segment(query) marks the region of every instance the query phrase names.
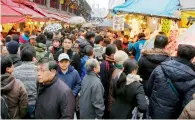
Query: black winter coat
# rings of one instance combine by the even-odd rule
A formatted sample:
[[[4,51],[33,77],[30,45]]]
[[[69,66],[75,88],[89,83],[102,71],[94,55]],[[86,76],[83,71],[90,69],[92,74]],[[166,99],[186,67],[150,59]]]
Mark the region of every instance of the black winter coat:
[[[164,51],[161,49],[152,49],[150,50],[144,50],[146,51],[142,52],[142,56],[139,61],[138,64],[139,66],[138,73],[141,77],[143,80],[142,82],[144,86],[145,91],[146,89],[147,82],[151,74],[156,67],[162,62],[170,60],[170,58],[168,54]]]
[[[52,82],[48,84],[40,85],[39,87],[38,94],[38,98],[36,103],[35,116],[36,119],[72,119],[74,118],[75,102],[75,98],[70,88],[61,80],[57,78],[57,75]]]
[[[86,56],[86,50],[85,50],[87,45],[88,46],[94,47],[94,43],[92,43],[85,39],[86,40],[83,40],[80,44],[79,42],[80,53],[82,58],[85,54]]]
[[[81,60],[80,55],[70,49],[69,51],[68,49],[67,55],[68,53],[70,60],[71,58],[71,66],[72,66],[77,70],[80,75],[81,73]],[[56,53],[55,55],[54,53],[54,60],[58,61],[58,58],[61,53],[64,53],[64,49],[63,48],[61,49],[57,52]]]
[[[16,67],[17,67],[21,65],[22,63],[20,56],[17,54],[10,54],[10,56],[13,62],[15,68]]]
[[[125,81],[123,86],[122,88],[117,90],[117,98],[114,102],[112,107],[112,111],[110,117],[112,119],[131,119],[132,117],[132,112],[135,107],[138,107],[138,110],[143,113],[145,113],[147,109],[148,106],[146,100],[144,91],[143,86],[135,76],[137,75],[129,75],[134,77],[129,78],[131,79],[130,82],[126,82],[126,76],[123,72],[120,77],[120,80]],[[118,84],[117,86],[119,87],[121,83],[119,83],[120,81],[116,84]],[[124,78],[121,78],[122,77]]]
[[[165,62],[161,63],[153,72],[148,82],[147,91],[148,96],[150,100],[150,107],[149,105],[150,116],[154,119],[177,119],[181,113],[186,104],[193,99],[192,96],[194,92],[195,94],[195,71],[192,70],[192,64],[188,61],[184,59],[178,58],[174,58],[174,60],[172,60]],[[170,80],[176,90],[173,88],[168,80]],[[178,93],[179,95],[176,94]]]

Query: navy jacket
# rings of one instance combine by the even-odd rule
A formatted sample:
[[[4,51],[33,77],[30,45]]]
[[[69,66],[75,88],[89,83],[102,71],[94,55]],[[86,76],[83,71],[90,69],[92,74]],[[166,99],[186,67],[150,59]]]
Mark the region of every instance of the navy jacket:
[[[60,69],[59,67],[58,72],[58,78],[64,81],[69,87],[72,91],[75,97],[76,96],[77,96],[81,88],[81,80],[78,72],[71,66],[69,66],[68,69],[67,73],[64,74]]]
[[[181,113],[186,104],[193,99],[192,96],[195,92],[195,72],[193,69],[192,63],[184,59],[178,58],[174,58],[174,60],[172,60],[165,62],[161,63],[153,72],[149,79],[147,87],[147,93],[150,100],[150,107],[149,105],[150,116],[154,119],[177,119]],[[175,88],[176,92],[175,91],[168,80],[170,80]],[[179,95],[176,94],[178,93]]]

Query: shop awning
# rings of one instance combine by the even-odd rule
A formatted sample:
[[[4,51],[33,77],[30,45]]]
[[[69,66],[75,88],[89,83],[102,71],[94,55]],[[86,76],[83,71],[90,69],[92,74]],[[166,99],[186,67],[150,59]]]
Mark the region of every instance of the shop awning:
[[[32,20],[37,21],[43,21],[48,20],[48,17],[37,11],[32,8],[29,7],[21,3],[17,3],[12,1],[13,0],[1,0],[5,2],[3,3],[6,3],[6,5],[15,10],[16,11],[17,11],[23,14],[24,15],[31,16]]]
[[[177,18],[177,16],[174,16],[174,12],[176,12],[179,8],[179,0],[146,0],[128,0],[128,1],[121,5],[117,6],[113,8],[113,12],[122,12],[135,14],[139,14],[153,16],[165,17],[172,18]]]
[[[11,23],[15,23],[24,22],[26,17],[21,13],[17,11],[16,11],[8,6],[3,2],[1,0],[1,24]]]

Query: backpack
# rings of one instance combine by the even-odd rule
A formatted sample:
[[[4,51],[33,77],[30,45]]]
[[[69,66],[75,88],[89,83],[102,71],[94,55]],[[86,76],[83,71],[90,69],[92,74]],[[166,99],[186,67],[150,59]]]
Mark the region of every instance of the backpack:
[[[1,95],[1,118],[4,119],[10,119],[11,118],[8,111],[8,103],[7,105],[8,101],[7,96],[5,95]]]

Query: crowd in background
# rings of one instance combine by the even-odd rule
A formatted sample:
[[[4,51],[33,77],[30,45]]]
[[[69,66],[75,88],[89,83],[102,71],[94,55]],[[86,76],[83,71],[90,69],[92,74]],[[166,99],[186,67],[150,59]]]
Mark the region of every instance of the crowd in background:
[[[171,56],[169,52],[165,51],[165,48],[168,44],[168,38],[162,31],[151,40],[145,33],[140,33],[133,38],[131,38],[123,32],[113,32],[105,29],[95,28],[91,29],[77,28],[75,29],[65,29],[54,32],[31,33],[27,31],[20,35],[13,34],[1,39],[1,101],[3,101],[1,105],[1,118],[28,119],[73,119],[75,112],[77,119],[129,119],[134,118],[151,119],[195,119],[195,96],[193,97],[195,90],[195,61],[193,61],[195,54],[195,46],[179,44],[176,56]]]

